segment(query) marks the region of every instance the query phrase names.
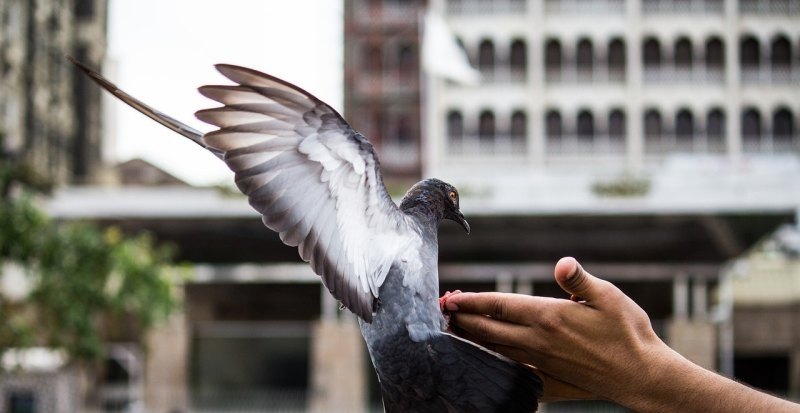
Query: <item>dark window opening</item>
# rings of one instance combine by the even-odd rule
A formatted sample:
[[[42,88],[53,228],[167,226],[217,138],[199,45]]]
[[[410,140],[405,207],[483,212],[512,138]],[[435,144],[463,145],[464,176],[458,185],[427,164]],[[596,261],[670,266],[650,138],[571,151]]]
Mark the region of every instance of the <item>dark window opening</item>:
[[[585,140],[589,140],[593,139],[595,131],[594,128],[594,119],[592,114],[588,111],[583,111],[579,112],[577,119],[577,134],[579,139]]]
[[[511,135],[512,139],[523,140],[527,134],[527,117],[525,113],[521,111],[516,111],[512,114],[511,121]]]
[[[770,57],[773,68],[787,68],[791,66],[792,60],[791,46],[788,39],[786,37],[780,36],[773,41],[771,45],[771,52]]]
[[[742,40],[740,44],[740,64],[744,67],[759,67],[761,58],[760,47],[758,40],[753,37],[747,37]]]
[[[592,43],[587,39],[583,39],[578,42],[576,60],[579,71],[590,71],[593,69],[594,51]]]
[[[550,39],[547,43],[545,49],[545,63],[547,71],[557,71],[561,69],[563,57],[562,52],[561,44],[556,40]]]
[[[447,131],[448,137],[452,140],[461,140],[463,137],[463,117],[460,112],[456,111],[450,111],[447,116]]]
[[[674,56],[674,63],[676,67],[689,68],[692,66],[693,60],[692,45],[689,39],[685,38],[682,38],[677,41],[675,45]]]
[[[480,113],[479,122],[479,136],[480,140],[492,140],[495,136],[495,117],[493,113],[489,111],[484,111]]]
[[[485,73],[494,71],[495,59],[495,50],[494,45],[491,41],[487,40],[483,40],[479,45],[479,49],[478,64],[479,70]]]
[[[558,139],[562,137],[563,131],[563,126],[561,114],[559,112],[551,110],[547,112],[546,119],[546,135],[548,139]]]
[[[691,112],[687,110],[680,110],[676,116],[676,128],[675,130],[677,139],[683,141],[691,141],[694,135],[694,120],[693,116]]]
[[[609,45],[608,58],[608,67],[610,71],[615,71],[617,72],[625,70],[626,59],[624,43],[621,39],[613,39]]]
[[[722,42],[719,38],[712,38],[707,42],[706,47],[705,64],[710,68],[721,69],[724,65],[724,50]]]
[[[742,136],[747,139],[759,139],[762,133],[762,126],[761,117],[758,111],[752,108],[744,110],[742,117],[742,122],[741,126],[742,130]]]
[[[527,66],[527,52],[525,42],[518,39],[513,41],[511,45],[510,56],[510,66],[512,71],[516,74],[524,74],[526,70]]]
[[[643,48],[644,48],[643,56],[645,68],[655,68],[660,66],[662,58],[661,48],[657,39],[651,38],[645,40]]]
[[[611,138],[616,139],[622,139],[625,135],[625,115],[623,111],[619,109],[615,109],[609,114],[608,127],[608,133]]]

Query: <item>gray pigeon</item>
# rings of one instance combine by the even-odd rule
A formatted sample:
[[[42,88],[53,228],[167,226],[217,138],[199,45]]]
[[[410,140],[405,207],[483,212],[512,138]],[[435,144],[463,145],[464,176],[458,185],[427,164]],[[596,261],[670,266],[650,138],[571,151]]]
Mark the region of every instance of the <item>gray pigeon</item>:
[[[542,380],[527,367],[449,333],[438,302],[438,227],[443,218],[455,221],[469,233],[469,226],[459,209],[459,192],[450,184],[431,178],[415,184],[403,198],[399,207],[391,200],[383,183],[376,154],[367,139],[355,130],[331,107],[302,89],[275,77],[246,68],[223,64],[215,67],[235,85],[200,87],[200,93],[224,106],[200,111],[195,116],[220,128],[206,135],[152,108],[124,92],[85,65],[70,59],[96,82],[138,111],[214,153],[234,171],[236,184],[262,216],[263,224],[278,233],[285,244],[296,247],[334,297],[359,317],[360,327],[380,382],[386,412],[533,412],[542,391]]]

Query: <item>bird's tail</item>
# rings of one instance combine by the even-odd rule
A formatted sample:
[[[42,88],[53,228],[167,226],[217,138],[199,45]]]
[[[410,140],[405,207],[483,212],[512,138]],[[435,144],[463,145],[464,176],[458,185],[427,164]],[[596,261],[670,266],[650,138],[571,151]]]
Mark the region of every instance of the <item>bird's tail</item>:
[[[66,56],[69,61],[75,65],[95,82],[122,101],[148,117],[175,132],[191,140],[211,152],[216,156],[222,160],[224,153],[217,149],[207,146],[202,139],[203,133],[159,111],[155,109],[125,92],[91,68],[75,59],[71,56]]]

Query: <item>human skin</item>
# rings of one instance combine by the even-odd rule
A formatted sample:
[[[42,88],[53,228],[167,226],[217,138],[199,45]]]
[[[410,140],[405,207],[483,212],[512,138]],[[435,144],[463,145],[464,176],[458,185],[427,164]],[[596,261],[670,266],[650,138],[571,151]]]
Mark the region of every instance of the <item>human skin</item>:
[[[586,272],[575,259],[566,256],[555,265],[555,280],[571,296],[571,300],[500,293],[460,293],[448,297],[444,305],[450,313],[450,323],[457,333],[511,358],[535,367],[544,378],[544,402],[571,399],[606,399],[638,412],[800,412],[800,405],[763,393],[698,366],[671,349],[657,337],[644,310],[615,286]]]

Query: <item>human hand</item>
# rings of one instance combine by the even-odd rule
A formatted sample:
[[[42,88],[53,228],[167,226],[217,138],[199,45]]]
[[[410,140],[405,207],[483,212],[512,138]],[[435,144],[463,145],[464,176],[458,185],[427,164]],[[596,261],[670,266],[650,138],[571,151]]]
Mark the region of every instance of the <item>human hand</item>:
[[[612,284],[588,274],[573,258],[562,258],[555,267],[555,278],[560,287],[572,296],[572,300],[499,293],[462,293],[449,296],[444,306],[451,314],[451,324],[460,335],[516,360],[532,365],[542,373],[545,381],[543,401],[596,398],[609,399],[628,406],[637,406],[629,398],[645,391],[652,377],[658,374],[657,363],[661,360],[677,357],[654,333],[647,315],[639,306]]]

